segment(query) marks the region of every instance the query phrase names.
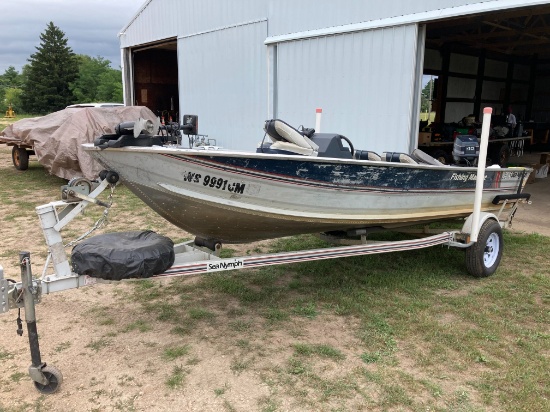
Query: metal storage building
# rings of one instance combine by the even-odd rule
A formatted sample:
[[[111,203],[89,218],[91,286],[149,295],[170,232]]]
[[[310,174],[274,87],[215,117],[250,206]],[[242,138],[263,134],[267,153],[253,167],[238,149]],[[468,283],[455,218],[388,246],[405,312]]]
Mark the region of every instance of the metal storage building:
[[[543,122],[550,121],[550,2],[537,0],[422,0],[411,2],[404,0],[346,0],[339,2],[328,0],[148,0],[120,33],[121,56],[126,104],[146,105],[160,114],[181,119],[182,114],[198,114],[200,132],[216,140],[217,145],[232,149],[253,150],[263,136],[263,121],[270,118],[280,118],[294,125],[314,126],[316,108],[323,108],[322,131],[344,134],[360,149],[408,152],[417,146],[422,79],[425,74],[438,76],[438,113],[441,121],[457,121],[471,113],[478,115],[484,106],[493,106],[498,112],[504,105],[513,104],[518,117]]]

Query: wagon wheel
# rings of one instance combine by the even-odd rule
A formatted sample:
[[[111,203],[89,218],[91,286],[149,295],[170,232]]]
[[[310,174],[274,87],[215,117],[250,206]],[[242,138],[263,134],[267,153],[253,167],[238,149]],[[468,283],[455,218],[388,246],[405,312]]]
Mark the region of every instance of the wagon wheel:
[[[21,170],[26,170],[28,169],[29,159],[29,154],[27,150],[23,148],[15,146],[14,146],[12,150],[12,160],[14,165],[16,169]]]
[[[35,381],[34,384],[37,390],[42,393],[47,394],[51,394],[56,392],[63,381],[63,377],[60,371],[56,368],[48,365],[43,368],[42,372],[49,382],[45,385]]]
[[[494,273],[498,267],[502,256],[503,248],[503,241],[502,230],[498,222],[493,219],[488,219],[482,225],[478,235],[478,241],[470,247],[466,249],[466,264],[468,272],[475,277],[487,277]]]

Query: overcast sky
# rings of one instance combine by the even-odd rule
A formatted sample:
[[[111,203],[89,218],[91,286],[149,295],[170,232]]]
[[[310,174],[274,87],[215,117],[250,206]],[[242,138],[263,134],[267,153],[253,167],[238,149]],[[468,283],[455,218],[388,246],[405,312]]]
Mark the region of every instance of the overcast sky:
[[[146,0],[0,0],[0,75],[10,66],[14,66],[20,74],[23,65],[28,64],[27,60],[36,50],[40,43],[40,34],[44,32],[50,20],[65,33],[69,45],[75,53],[88,55],[92,57],[100,56],[111,61],[112,68],[120,68],[120,51],[118,34],[121,30],[139,10]]]

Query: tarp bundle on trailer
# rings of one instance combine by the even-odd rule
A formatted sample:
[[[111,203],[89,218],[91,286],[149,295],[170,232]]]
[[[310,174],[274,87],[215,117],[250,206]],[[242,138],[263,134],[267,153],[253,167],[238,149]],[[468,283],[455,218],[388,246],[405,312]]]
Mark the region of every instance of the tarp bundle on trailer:
[[[115,125],[125,121],[136,121],[139,117],[155,121],[156,117],[152,111],[146,107],[140,106],[97,108],[69,108],[41,117],[23,119],[8,126],[0,134],[6,138],[33,147],[39,161],[49,173],[65,179],[81,176],[94,180],[103,168],[81,149],[81,144],[93,142],[95,138],[101,135],[114,133]]]

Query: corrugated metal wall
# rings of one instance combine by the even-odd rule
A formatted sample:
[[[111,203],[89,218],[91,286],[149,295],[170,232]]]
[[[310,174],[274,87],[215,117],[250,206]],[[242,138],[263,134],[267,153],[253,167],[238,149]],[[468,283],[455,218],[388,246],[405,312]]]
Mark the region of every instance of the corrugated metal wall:
[[[139,14],[122,32],[126,33],[121,37],[121,47],[129,47],[178,36],[187,36],[263,19],[267,18],[267,0],[240,0],[230,1],[208,0],[153,0],[144,5],[144,9]]]
[[[266,18],[269,20],[268,37],[310,30],[412,15],[420,13],[454,8],[466,5],[478,5],[486,4],[490,7],[515,7],[533,3],[545,3],[541,0],[419,0],[414,1],[402,0],[388,0],[383,2],[371,0],[344,0],[339,2],[332,0],[237,0],[231,1],[209,0],[152,0],[145,3],[138,15],[122,30],[121,47],[130,47],[172,37],[188,35]]]
[[[195,36],[185,37],[178,39],[179,68],[180,114],[199,114],[199,134],[206,134],[215,139],[217,144],[226,148],[251,151],[263,137],[262,127],[267,113],[266,62],[264,41],[267,34],[267,22],[263,21],[210,32]]]
[[[321,127],[323,132],[337,132],[350,138],[357,148],[378,151],[394,151],[407,152],[409,148],[410,121],[415,77],[417,25],[396,27],[278,44],[277,89],[277,116],[293,125],[315,126],[315,108],[323,108],[323,115]]]
[[[173,0],[152,0],[144,5],[144,9],[139,12],[135,17],[122,31],[120,37],[121,48],[150,43],[164,39],[176,37],[179,30],[181,18],[178,13],[178,2]]]
[[[424,19],[437,19],[444,15],[467,12],[459,6],[470,5],[475,12],[542,2],[538,0],[420,0],[413,2],[398,0],[382,2],[359,0],[299,0],[236,0],[229,2],[214,0],[150,0],[121,34],[121,47],[132,47],[170,38],[178,38],[180,113],[197,113],[200,117],[201,131],[217,139],[219,144],[229,148],[250,150],[266,117],[273,113],[295,125],[314,125],[315,108],[323,107],[323,130],[339,132],[353,139],[358,147],[379,151],[408,151],[414,139],[418,84],[421,75],[418,63],[422,56],[418,48],[419,31],[415,18],[423,13],[429,13]],[[342,30],[363,30],[334,35],[312,33],[303,35],[308,30],[338,27]],[[471,85],[456,85],[459,96],[471,93]],[[469,107],[458,107],[449,109],[447,116],[467,111]],[[350,28],[346,25],[369,22],[364,28]],[[378,19],[386,19],[382,27],[376,27]],[[483,93],[495,92],[488,84]],[[275,38],[290,33],[295,34],[286,38]],[[269,47],[263,44],[269,36]],[[127,85],[131,77],[127,72]]]
[[[407,1],[397,0],[380,1],[368,0],[345,0],[341,1],[327,0],[278,0],[269,0],[269,35],[273,36],[316,29],[388,18],[435,10],[460,6],[468,4],[475,4],[484,2],[479,0],[423,0]]]

